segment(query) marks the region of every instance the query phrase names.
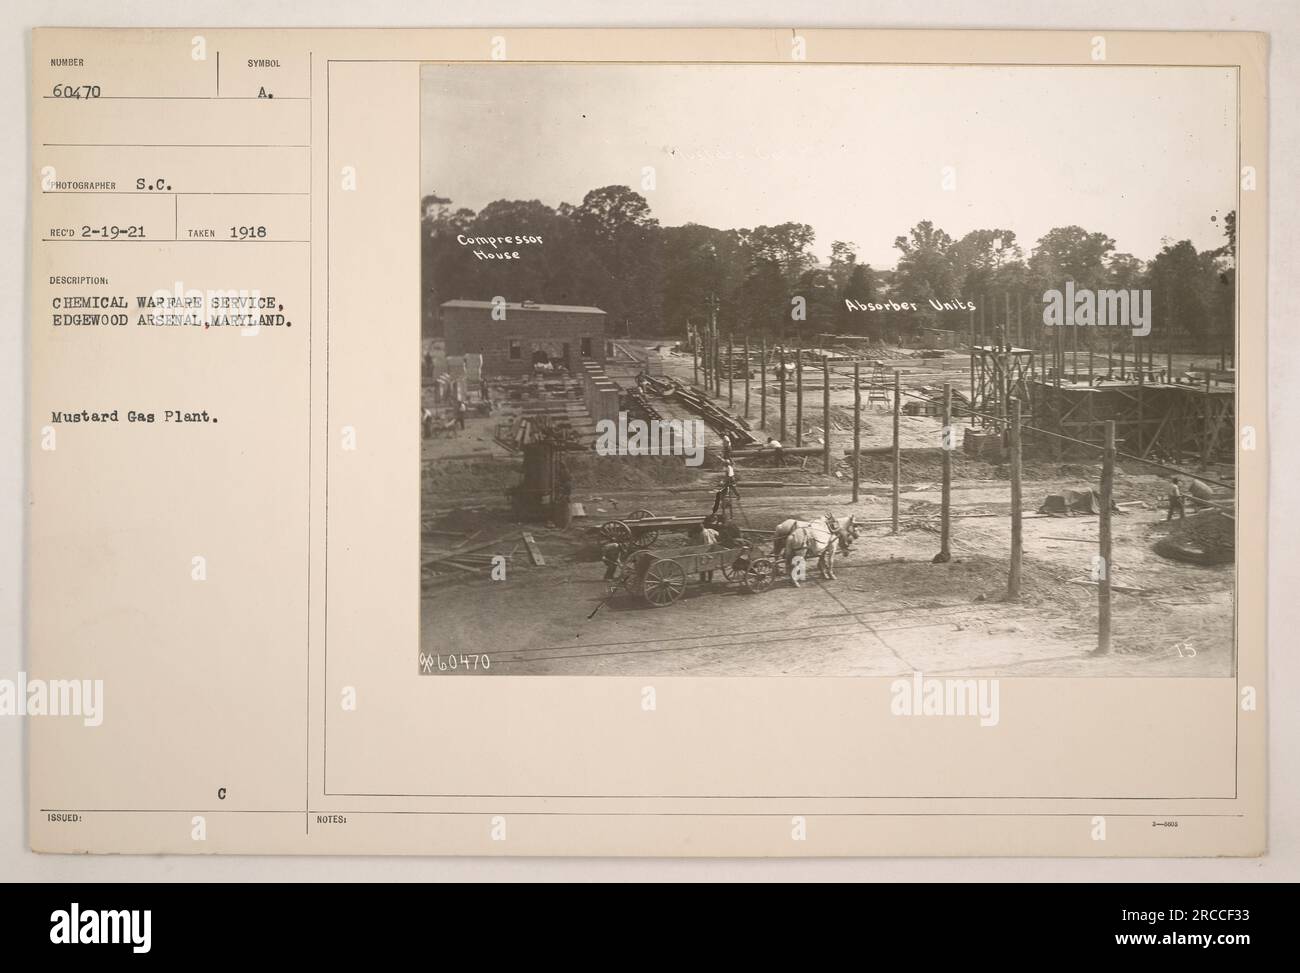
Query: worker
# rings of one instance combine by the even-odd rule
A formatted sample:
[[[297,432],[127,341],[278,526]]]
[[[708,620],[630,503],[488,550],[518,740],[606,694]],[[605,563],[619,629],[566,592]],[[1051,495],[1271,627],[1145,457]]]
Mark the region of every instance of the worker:
[[[1166,520],[1169,521],[1173,519],[1174,512],[1176,511],[1180,520],[1184,519],[1184,498],[1181,489],[1181,480],[1177,477],[1172,477],[1168,497],[1168,508]]]
[[[601,545],[601,558],[606,568],[604,575],[604,580],[608,581],[616,579],[619,575],[625,552],[623,546],[617,542],[611,541]]]
[[[765,445],[774,450],[774,466],[780,468],[784,467],[784,463],[783,448],[781,442],[770,436]]]
[[[711,548],[717,545],[719,536],[717,531],[708,525],[712,523],[711,518],[707,518],[704,522],[691,528],[688,532],[688,537],[694,545],[706,545]],[[712,582],[714,574],[713,570],[699,572],[699,581],[704,582]]]
[[[729,548],[736,547],[743,543],[743,534],[740,528],[734,523],[724,523],[713,517],[710,521],[706,521],[705,526],[715,528],[718,533],[718,542],[723,546]]]
[[[456,406],[456,424],[458,429],[463,431],[465,428],[465,421],[467,413],[467,406],[464,399],[458,398]]]
[[[724,441],[723,478],[719,488],[716,492],[710,518],[717,518],[719,511],[728,496],[739,497],[736,487],[737,480],[734,463],[731,457],[727,439],[724,434]]]

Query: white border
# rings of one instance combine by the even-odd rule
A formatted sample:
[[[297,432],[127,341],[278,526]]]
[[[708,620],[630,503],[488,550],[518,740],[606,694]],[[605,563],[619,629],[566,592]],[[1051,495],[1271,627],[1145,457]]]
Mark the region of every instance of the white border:
[[[10,2],[0,42],[6,72],[1,121],[11,136],[0,147],[10,177],[0,197],[0,215],[10,227],[30,229],[26,192],[30,29],[36,26],[263,27],[364,26],[767,26],[1256,30],[1270,32],[1270,193],[1269,340],[1271,441],[1284,445],[1300,432],[1300,403],[1283,378],[1300,372],[1300,345],[1293,322],[1300,318],[1300,303],[1284,272],[1300,245],[1291,215],[1298,213],[1300,122],[1283,93],[1300,88],[1300,7],[1289,0],[1233,0],[1214,11],[1175,0],[1095,0],[1079,13],[1051,8],[1037,0],[931,0],[922,11],[914,0],[875,0],[869,7],[847,0],[715,0],[710,4],[669,1],[655,6],[651,20],[638,0],[448,0],[436,7],[399,0],[316,0],[293,15],[277,4],[273,23],[255,20],[256,7],[243,12],[198,0],[138,0],[128,10],[66,0]],[[1300,769],[1293,741],[1300,737],[1300,716],[1296,712],[1298,653],[1284,640],[1271,637],[1269,665],[1271,761],[1269,779],[1270,852],[1262,859],[1160,860],[950,859],[900,860],[682,861],[494,859],[39,856],[26,850],[25,738],[20,720],[0,719],[0,875],[16,881],[265,880],[715,880],[875,880],[1285,881],[1300,878]],[[0,676],[23,670],[23,515],[28,348],[25,335],[29,232],[11,232],[0,243],[0,296],[0,457],[0,553]],[[1300,534],[1300,499],[1294,486],[1300,474],[1294,452],[1280,444],[1270,458],[1270,535],[1280,539]],[[1300,631],[1300,603],[1289,593],[1297,559],[1281,542],[1270,548],[1269,632]]]

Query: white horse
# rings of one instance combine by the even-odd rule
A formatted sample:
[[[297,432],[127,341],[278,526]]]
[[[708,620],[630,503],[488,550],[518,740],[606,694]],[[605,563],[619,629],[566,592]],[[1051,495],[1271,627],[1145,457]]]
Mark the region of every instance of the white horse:
[[[779,524],[775,530],[773,544],[773,557],[784,560],[787,573],[796,587],[801,585],[792,569],[794,557],[802,557],[805,563],[814,556],[818,559],[819,572],[824,580],[836,580],[833,570],[834,558],[837,550],[845,555],[849,553],[852,541],[859,537],[859,528],[853,515],[842,526],[828,512],[822,521],[807,522],[789,519]]]

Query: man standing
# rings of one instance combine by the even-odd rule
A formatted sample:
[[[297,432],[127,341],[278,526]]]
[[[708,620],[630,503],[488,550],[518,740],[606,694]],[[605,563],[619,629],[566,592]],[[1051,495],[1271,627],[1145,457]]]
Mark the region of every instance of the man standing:
[[[707,545],[711,548],[718,544],[718,532],[710,526],[698,525],[691,528],[688,533],[688,537],[694,545]],[[712,582],[714,574],[713,570],[699,572],[699,581],[704,582]]]
[[[456,406],[456,423],[458,430],[465,430],[465,421],[467,413],[467,406],[463,398],[458,398]]]
[[[710,515],[710,519],[717,519],[719,512],[725,504],[728,511],[730,507],[729,498],[739,496],[736,486],[736,475],[734,463],[731,455],[729,438],[725,433],[722,440],[723,448],[723,477],[721,485],[715,493],[714,504]]]
[[[604,576],[604,580],[608,581],[616,579],[619,573],[624,553],[622,545],[616,542],[611,541],[601,545],[601,557],[606,568]]]
[[[775,438],[770,437],[767,441],[766,445],[774,450],[774,466],[780,468],[784,467],[783,445]]]

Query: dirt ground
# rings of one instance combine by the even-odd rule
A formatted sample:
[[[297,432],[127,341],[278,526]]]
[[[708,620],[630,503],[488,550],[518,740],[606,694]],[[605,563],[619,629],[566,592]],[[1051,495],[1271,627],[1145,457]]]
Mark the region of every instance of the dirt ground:
[[[1097,589],[1087,584],[1096,547],[1097,516],[1058,518],[1035,513],[1042,496],[1079,481],[1038,481],[1025,495],[1023,591],[1017,603],[1004,602],[1010,533],[1007,485],[965,480],[953,485],[952,561],[931,564],[938,547],[938,489],[927,484],[901,494],[903,532],[890,535],[890,497],[880,488],[854,507],[838,496],[784,497],[758,491],[741,505],[753,526],[767,530],[786,516],[855,515],[869,526],[848,557],[837,558],[834,582],[813,577],[798,590],[785,580],[761,595],[746,594],[717,574],[712,584],[692,580],[682,601],[657,609],[624,592],[611,595],[589,530],[579,525],[564,531],[530,528],[547,565],[533,566],[515,528],[484,512],[479,519],[507,537],[494,551],[509,557],[504,582],[478,576],[441,580],[426,587],[422,615],[422,652],[433,654],[487,654],[492,674],[631,675],[886,675],[912,672],[1066,676],[1207,676],[1232,674],[1233,567],[1184,565],[1156,555],[1151,546],[1165,531],[1163,516],[1146,498],[1161,483],[1128,482],[1116,499],[1141,501],[1115,517],[1113,584],[1129,590],[1113,594],[1113,651],[1097,657]],[[699,510],[698,494],[602,495],[596,522],[643,507],[662,515]],[[655,548],[669,550],[687,543],[682,535],[663,533]]]
[[[567,529],[510,523],[502,491],[518,478],[518,462],[491,449],[491,420],[473,421],[458,443],[426,447],[424,462],[424,555],[421,651],[428,659],[479,656],[478,665],[453,671],[497,675],[892,675],[912,672],[1020,676],[1228,676],[1234,672],[1234,566],[1196,566],[1168,559],[1152,549],[1168,533],[1162,504],[1169,482],[1148,466],[1120,462],[1115,489],[1112,646],[1108,655],[1097,656],[1097,588],[1089,582],[1097,546],[1098,516],[1051,517],[1037,512],[1047,494],[1098,485],[1097,457],[1027,457],[1023,484],[1023,584],[1018,602],[1005,601],[1010,539],[1008,468],[954,454],[951,562],[931,563],[939,549],[940,487],[939,418],[901,415],[900,533],[890,533],[892,465],[887,456],[863,457],[861,502],[850,504],[851,469],[842,451],[852,444],[852,427],[832,429],[833,475],[823,476],[821,456],[774,471],[767,462],[741,461],[739,523],[766,549],[766,533],[786,517],[855,516],[867,526],[849,556],[836,559],[837,580],[821,581],[814,571],[799,590],[784,579],[767,592],[751,596],[718,574],[711,584],[692,578],[682,601],[657,609],[605,582],[593,527],[643,508],[661,516],[707,514],[718,479],[717,469],[685,470],[679,458],[574,458],[574,495],[587,514]],[[951,381],[960,388],[964,358],[905,361],[904,389]],[[439,569],[438,560],[461,543],[483,562],[497,554],[506,557],[506,580],[489,580],[485,563],[479,571]],[[805,370],[804,443],[820,443],[821,375]],[[893,418],[880,401],[864,404],[863,445],[890,443]],[[852,385],[832,376],[832,412],[852,414]],[[691,358],[678,356],[665,363],[668,374],[690,381]],[[519,533],[526,528],[535,539],[546,565],[534,566]],[[663,532],[654,547],[664,551],[688,545],[684,534]],[[790,389],[785,444],[793,446],[794,406]],[[768,402],[769,431],[779,416],[772,382]],[[758,426],[757,384],[751,390],[751,421]],[[736,382],[736,412],[743,409],[741,383]],[[1211,469],[1205,475],[1224,479],[1231,471]]]

